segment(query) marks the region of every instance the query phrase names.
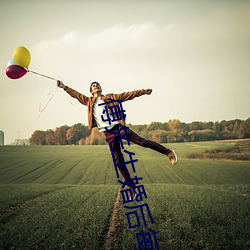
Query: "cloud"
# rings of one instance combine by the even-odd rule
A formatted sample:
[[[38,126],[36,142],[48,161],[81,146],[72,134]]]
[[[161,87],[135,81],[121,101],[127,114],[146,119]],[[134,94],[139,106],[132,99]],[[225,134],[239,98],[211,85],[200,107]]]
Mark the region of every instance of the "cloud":
[[[44,40],[40,41],[36,46],[35,44],[35,50],[39,51],[43,51],[49,49],[54,49],[59,46],[61,48],[63,47],[68,48],[72,47],[78,41],[79,37],[79,33],[76,31],[71,31],[64,34],[60,37],[53,39],[48,40]]]
[[[158,28],[152,23],[144,23],[140,24],[136,24],[130,25],[118,24],[108,28],[98,33],[91,35],[84,34],[77,31],[70,31],[60,37],[50,40],[44,40],[42,41],[34,47],[34,51],[42,56],[46,50],[51,56],[62,53],[70,60],[76,56],[93,57],[94,59],[98,56],[99,60],[102,56],[111,58],[119,54],[119,56],[126,55],[128,51],[132,51],[141,50],[151,44],[148,43],[153,42],[151,35],[156,33]],[[130,56],[134,56],[131,53]]]
[[[136,43],[137,39],[142,39],[151,34],[149,33],[156,27],[151,23],[144,23],[140,24],[135,24],[128,26],[121,24],[116,25],[108,28],[98,33],[91,35],[82,34],[77,31],[70,31],[57,38],[48,40],[43,40],[34,47],[39,50],[49,49],[55,48],[56,46],[68,48],[74,48],[73,46],[77,45],[81,45],[81,50],[110,48],[114,46],[120,45],[120,42],[123,42],[124,45],[127,42],[132,42]]]
[[[151,23],[144,23],[140,24],[136,24],[128,26],[126,26],[123,24],[119,24],[109,28],[99,33],[95,34],[91,36],[87,39],[87,48],[93,50],[98,50],[114,48],[114,46],[120,48],[122,45],[123,47],[132,43],[137,44],[143,39],[144,39],[151,34],[150,33],[154,27],[155,26]]]
[[[130,67],[131,62],[140,62],[143,57],[147,57],[147,53],[153,45],[155,39],[151,39],[152,33],[155,38],[160,30],[152,23],[143,23],[130,25],[118,24],[91,35],[77,31],[70,31],[57,38],[48,40],[43,40],[34,47],[32,53],[37,60],[37,67],[41,67],[47,70],[52,63],[54,70],[56,66],[58,69],[70,67],[72,69],[80,73],[82,66],[87,71],[100,71],[100,72],[121,67],[123,68]]]
[[[166,71],[178,72],[180,70],[188,71],[192,67],[196,67],[197,73],[200,69],[203,74],[205,68],[214,70],[217,62],[224,73],[228,64],[233,62],[236,57],[240,58],[241,51],[249,51],[249,47],[246,46],[249,40],[248,21],[247,11],[240,9],[235,10],[229,9],[217,9],[202,15],[192,16],[187,20],[174,23],[170,22],[162,25],[151,22],[139,23],[128,25],[121,23],[112,26],[93,34],[89,34],[78,31],[70,31],[54,39],[41,41],[34,49],[37,58],[43,62],[43,67],[48,67],[48,58],[58,69],[63,68],[71,68],[75,74],[80,75],[83,68],[88,72],[97,72],[105,74],[122,69],[124,74],[137,72],[140,74],[153,71],[158,75],[164,75]],[[223,70],[221,65],[225,66]]]
[[[68,33],[67,33],[58,40],[59,45],[60,43],[65,44],[74,44],[74,42],[76,42],[78,35],[76,31],[72,31]]]

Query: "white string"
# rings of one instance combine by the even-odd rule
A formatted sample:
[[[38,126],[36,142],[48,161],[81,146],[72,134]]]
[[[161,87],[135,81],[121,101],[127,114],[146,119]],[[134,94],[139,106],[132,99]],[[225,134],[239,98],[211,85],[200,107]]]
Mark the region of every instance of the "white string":
[[[45,95],[43,99],[40,103],[38,111],[38,116],[40,119],[41,114],[48,106],[55,94],[58,88],[55,89],[46,95]],[[45,101],[47,99],[49,99],[46,102]],[[43,104],[45,102],[45,104],[44,106]]]
[[[47,108],[52,99],[56,93],[58,89],[58,86],[57,88],[50,92],[51,93],[46,94],[42,100],[39,105],[38,111],[38,115],[39,119],[41,117],[41,113]],[[67,101],[74,107],[76,108],[76,106],[68,99]]]
[[[36,74],[43,77],[56,81],[58,80],[49,76],[47,76],[43,74],[33,71],[29,69],[26,70],[30,73]]]
[[[45,105],[44,106],[43,108],[42,105],[44,101],[44,100],[41,101],[39,107],[38,112],[38,116],[40,119],[41,114],[47,107],[54,96],[56,92],[57,88],[56,89],[44,96],[46,97],[42,98],[45,99],[49,98]],[[33,71],[29,69],[26,70],[30,73],[36,74],[43,77],[53,80],[58,81],[58,80],[49,76]],[[75,106],[72,102],[68,100],[68,101],[71,105],[75,107]]]
[[[75,106],[69,99],[68,101],[71,105],[75,107]]]

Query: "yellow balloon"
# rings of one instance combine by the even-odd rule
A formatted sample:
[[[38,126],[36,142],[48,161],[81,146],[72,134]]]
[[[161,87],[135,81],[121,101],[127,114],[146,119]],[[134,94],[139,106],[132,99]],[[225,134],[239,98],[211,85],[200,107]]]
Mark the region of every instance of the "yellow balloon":
[[[16,63],[20,66],[25,67],[23,68],[28,68],[29,65],[31,60],[31,56],[30,53],[27,48],[23,47],[24,46],[20,46],[16,48],[15,48],[14,52],[13,57]]]

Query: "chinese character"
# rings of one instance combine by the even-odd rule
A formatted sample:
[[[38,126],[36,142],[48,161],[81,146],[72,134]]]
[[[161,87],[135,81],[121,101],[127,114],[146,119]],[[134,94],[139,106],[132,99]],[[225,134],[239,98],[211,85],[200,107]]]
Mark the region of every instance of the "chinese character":
[[[132,157],[132,155],[135,155],[135,153],[130,152],[126,150],[123,151],[128,154],[129,154],[130,158],[130,161],[125,162],[123,154],[121,154],[121,156],[122,162],[120,163],[116,163],[114,155],[114,153],[112,153],[112,156],[116,172],[117,176],[118,179],[119,177],[119,173],[118,175],[117,167],[119,168],[124,167],[126,173],[128,173],[128,171],[126,167],[127,164],[131,164],[133,169],[133,172],[135,172],[135,170],[134,163],[138,161],[138,159],[133,160]]]
[[[114,122],[114,121],[125,120],[126,116],[125,111],[124,109],[123,111],[122,102],[121,100],[107,99],[112,101],[108,102],[105,103],[99,104],[99,106],[104,105],[105,105],[105,109],[103,110],[103,114],[107,113],[106,114],[107,118],[105,119],[103,115],[101,116],[102,120],[102,121],[107,122],[108,120],[109,124],[110,125],[111,125],[111,121]],[[109,106],[111,107],[106,106],[106,104],[113,103],[115,102],[119,102],[118,103],[117,105]],[[112,118],[112,120],[110,119]],[[110,117],[111,115],[111,118]]]
[[[142,230],[144,229],[141,229],[141,233],[137,233],[136,235],[137,237],[137,241],[139,246],[139,250],[153,250],[155,249],[153,244],[152,238],[150,233],[147,233]],[[153,233],[154,238],[155,242],[157,248],[156,249],[159,250],[159,248],[156,236],[157,232],[148,228],[148,230],[152,233]],[[134,249],[137,250],[136,244],[135,246],[134,244]]]
[[[146,200],[147,196],[143,185],[138,185],[140,186],[133,186],[130,188],[123,190],[120,191],[121,195],[122,193],[123,200],[123,204],[126,203],[131,202],[135,199],[138,203],[139,202],[143,200],[142,194],[143,196],[143,193]],[[132,196],[133,198],[132,189],[136,195],[135,195],[134,199],[131,199]]]
[[[130,144],[129,137],[131,134],[132,133],[128,133],[129,127],[124,126],[120,124],[120,125],[124,130],[124,134],[121,134],[118,123],[116,126],[117,132],[113,132],[109,130],[106,128],[105,128],[107,132],[109,132],[111,134],[117,134],[119,138],[120,139],[110,141],[109,144],[110,145],[110,149],[112,152],[117,151],[119,146],[119,141],[123,150],[124,148],[123,144],[122,139],[126,139],[129,147]],[[111,146],[114,144],[115,144],[115,147]]]
[[[137,211],[132,211],[134,212],[130,212],[126,213],[126,214],[128,221],[129,225],[129,229],[137,227],[141,226],[140,225],[140,223]],[[153,219],[149,210],[148,204],[144,204],[140,205],[131,207],[127,206],[124,206],[124,208],[131,209],[140,208],[140,209],[142,216],[145,228],[146,226],[147,228],[147,226],[143,210],[143,207],[146,207],[148,214],[152,223],[154,223]],[[135,225],[131,225],[130,219],[129,215],[133,215],[131,214],[135,214],[137,220],[137,224]]]
[[[122,184],[123,184],[121,188],[123,189],[125,186],[126,185],[128,184],[128,181],[134,181],[135,179],[136,182],[134,183],[135,185],[140,183],[137,181],[141,180],[142,180],[142,178],[138,178],[136,175],[134,178],[131,178],[127,179],[123,182],[119,180],[117,181]]]
[[[132,187],[132,188],[136,194],[136,197],[135,198],[137,202],[139,202],[143,200],[143,197],[142,196],[143,194],[146,200],[147,196],[143,185],[139,185],[137,186]]]
[[[123,190],[120,191],[121,195],[122,193],[123,200],[123,204],[126,203],[131,202],[134,200],[130,198],[134,195],[132,195],[132,189],[136,195],[135,194],[135,197],[134,197],[137,202],[139,202],[143,200],[142,194],[143,196],[143,193],[146,200],[147,196],[143,185],[138,185],[140,186],[133,186],[127,189]]]
[[[132,202],[136,197],[137,195],[135,190],[136,188],[135,184],[139,184],[138,180],[142,180],[142,178],[138,178],[136,175],[135,178],[129,178],[127,179],[123,182],[119,180],[117,181],[122,184],[123,184],[121,188],[123,189],[126,186],[124,185],[128,185],[129,187],[129,189],[121,190],[120,193],[122,194],[123,200],[123,204],[128,202]],[[133,183],[133,184],[131,187],[131,183]],[[136,181],[134,184],[134,180]]]

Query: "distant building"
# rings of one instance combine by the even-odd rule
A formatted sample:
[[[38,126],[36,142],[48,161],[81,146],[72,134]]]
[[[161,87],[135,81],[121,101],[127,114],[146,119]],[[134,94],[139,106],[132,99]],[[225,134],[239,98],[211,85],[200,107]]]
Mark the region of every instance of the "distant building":
[[[0,146],[4,145],[4,132],[2,131],[0,131]]]

